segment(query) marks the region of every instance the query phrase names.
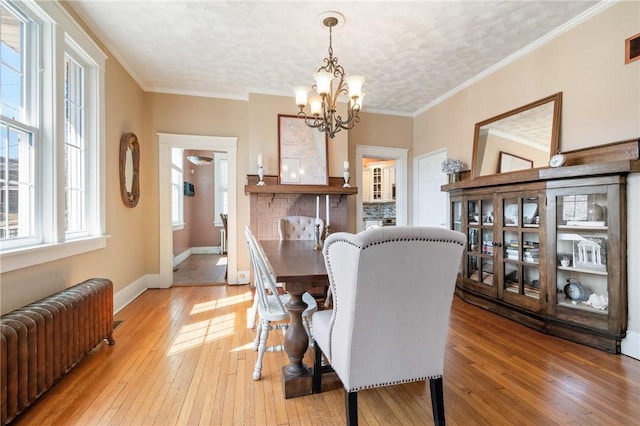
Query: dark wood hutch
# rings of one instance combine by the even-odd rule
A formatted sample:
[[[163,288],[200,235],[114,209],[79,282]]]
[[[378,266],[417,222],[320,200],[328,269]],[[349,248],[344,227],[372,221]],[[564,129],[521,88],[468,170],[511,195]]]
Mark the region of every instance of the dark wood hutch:
[[[534,169],[480,177],[449,184],[441,188],[450,194],[450,227],[466,234],[468,238],[455,293],[464,300],[543,332],[615,353],[620,353],[620,341],[626,336],[628,303],[627,299],[626,210],[626,180],[628,174],[640,172],[640,139],[627,141],[564,153],[567,161],[563,167]]]

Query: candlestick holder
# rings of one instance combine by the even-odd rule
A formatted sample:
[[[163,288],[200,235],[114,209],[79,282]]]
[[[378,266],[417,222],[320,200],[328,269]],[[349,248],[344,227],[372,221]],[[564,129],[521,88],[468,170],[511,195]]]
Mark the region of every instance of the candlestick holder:
[[[266,186],[266,185],[263,179],[264,179],[264,170],[263,166],[259,166],[258,169],[259,183],[258,181],[257,186]]]
[[[324,232],[324,236],[323,241],[326,241],[330,234],[330,226],[328,223],[325,227]]]
[[[345,182],[343,186],[344,187],[351,187],[349,183],[350,176],[349,169],[349,168],[344,168],[344,170],[343,177]]]
[[[315,244],[313,249],[316,250],[320,250],[322,247],[320,243],[320,224],[318,223],[316,223],[315,228]]]

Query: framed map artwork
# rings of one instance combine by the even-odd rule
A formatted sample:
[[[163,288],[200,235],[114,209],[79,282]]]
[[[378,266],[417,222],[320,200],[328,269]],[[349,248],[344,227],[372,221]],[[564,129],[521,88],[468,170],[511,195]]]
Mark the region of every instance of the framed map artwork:
[[[279,179],[281,185],[328,185],[327,134],[307,126],[303,118],[295,116],[278,114],[278,141]]]

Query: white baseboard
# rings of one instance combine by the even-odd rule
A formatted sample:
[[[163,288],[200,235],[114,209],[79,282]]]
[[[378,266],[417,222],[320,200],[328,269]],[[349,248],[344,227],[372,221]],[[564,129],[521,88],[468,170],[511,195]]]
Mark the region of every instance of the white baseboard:
[[[192,247],[191,250],[191,254],[219,254],[221,253],[220,248],[220,246],[213,246],[209,247]]]
[[[640,360],[640,333],[633,331],[627,331],[627,335],[621,342],[621,353],[636,359]]]
[[[186,260],[192,253],[192,249],[190,248],[179,254],[173,258],[173,266],[174,268],[178,265]]]
[[[148,283],[148,276],[143,276],[133,282],[123,289],[114,294],[114,314],[118,313],[121,310],[134,300],[145,291],[146,291],[149,286]]]
[[[238,285],[245,284],[249,284],[250,280],[250,271],[238,271],[237,274],[236,282],[232,283]],[[232,282],[228,283],[231,284],[231,283]]]
[[[208,247],[192,247],[186,250],[173,258],[173,267],[175,267],[184,261],[193,254],[221,254],[220,246],[212,246]]]

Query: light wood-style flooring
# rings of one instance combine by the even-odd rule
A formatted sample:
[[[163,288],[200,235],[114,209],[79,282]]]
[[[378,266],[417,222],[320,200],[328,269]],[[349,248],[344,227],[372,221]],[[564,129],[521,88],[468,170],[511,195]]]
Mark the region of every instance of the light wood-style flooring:
[[[345,425],[344,391],[334,375],[323,380],[323,393],[287,400],[283,398],[280,376],[281,368],[286,362],[285,353],[266,353],[261,381],[252,381],[252,373],[257,354],[250,348],[255,332],[246,328],[247,310],[252,303],[249,286],[191,286],[147,291],[115,316],[123,322],[115,329],[115,346],[102,344],[20,417],[15,425],[176,425]],[[640,361],[624,356],[610,354],[540,333],[455,299],[453,305],[446,353],[444,387],[446,418],[449,425],[631,425],[640,423]],[[418,382],[384,388],[360,391],[359,396],[359,419],[361,425],[404,425],[431,424],[432,418],[428,384]],[[270,343],[282,342],[281,334],[273,332]],[[312,350],[307,353],[306,363],[312,365]],[[420,333],[420,324],[414,324],[415,331]]]

